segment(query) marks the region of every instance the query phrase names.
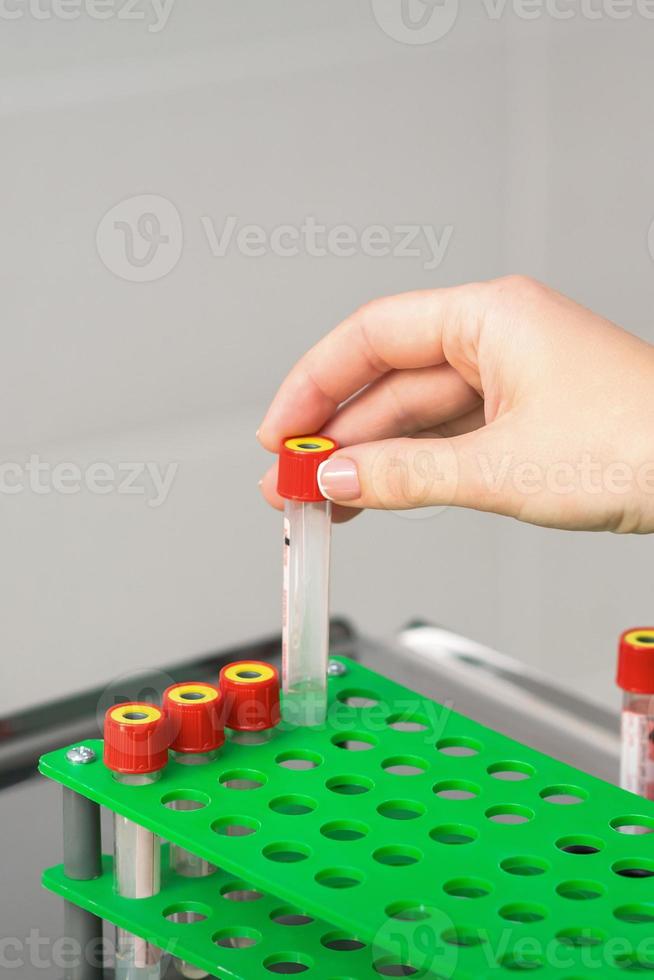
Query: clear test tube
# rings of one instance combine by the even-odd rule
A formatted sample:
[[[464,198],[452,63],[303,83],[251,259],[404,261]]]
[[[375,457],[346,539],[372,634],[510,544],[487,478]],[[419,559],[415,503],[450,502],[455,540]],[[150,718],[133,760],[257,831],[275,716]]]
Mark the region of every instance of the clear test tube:
[[[286,439],[281,448],[279,463],[278,492],[285,500],[283,539],[282,683],[284,692],[283,715],[285,720],[295,725],[313,726],[324,723],[327,707],[327,675],[329,628],[329,584],[331,521],[331,503],[321,495],[317,480],[318,467],[338,447],[333,440],[320,436]]]
[[[171,747],[173,756],[178,763],[191,766],[206,765],[215,760],[224,741],[224,728],[222,716],[222,697],[218,688],[208,683],[187,682],[172,685],[164,692],[163,706],[168,718],[171,732]],[[216,872],[216,866],[200,856],[171,842],[170,847],[170,864],[176,873],[186,877],[204,877]],[[176,958],[174,964],[180,975],[188,980],[201,980],[209,975],[206,971],[187,962]],[[199,804],[191,800],[176,800],[172,805],[177,810],[192,810],[198,808]]]
[[[168,761],[169,730],[166,718],[159,708],[149,704],[132,702],[108,710],[105,720],[105,738],[104,761],[117,780],[136,789],[148,785],[157,780]],[[158,893],[160,888],[160,860],[161,844],[157,835],[118,813],[114,813],[114,886],[117,894],[130,899],[148,898]],[[162,950],[147,940],[121,928],[116,928],[115,974],[116,980],[160,980],[162,973]]]
[[[219,683],[223,698],[225,727],[231,732],[231,741],[240,744],[257,745],[269,741],[280,718],[279,677],[277,669],[272,665],[262,661],[235,661],[223,667],[220,672]]]
[[[620,639],[617,680],[618,685],[623,691],[621,773],[620,779],[622,787],[647,799],[654,800],[654,627],[626,630]]]

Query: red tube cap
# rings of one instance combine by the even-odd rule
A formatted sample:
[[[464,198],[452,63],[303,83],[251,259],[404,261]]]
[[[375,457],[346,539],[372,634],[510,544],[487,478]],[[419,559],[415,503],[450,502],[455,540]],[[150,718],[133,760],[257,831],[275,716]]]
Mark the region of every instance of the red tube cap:
[[[104,733],[104,761],[106,766],[114,772],[129,774],[149,773],[163,769],[167,763],[170,738],[170,732],[168,720],[161,709],[151,704],[138,702],[128,702],[108,709],[105,716]]]
[[[654,694],[654,627],[645,627],[625,631],[620,638],[617,675],[617,685],[626,692],[646,694]]]
[[[205,683],[176,683],[165,690],[163,697],[163,707],[169,719],[172,740],[170,746],[174,751],[182,753],[206,753],[219,748],[224,742],[224,727],[222,719],[222,697],[218,687]]]
[[[318,467],[339,447],[335,441],[325,436],[311,436],[290,438],[285,440],[280,448],[277,490],[283,498],[308,502],[319,502],[325,500],[318,486],[317,477]]]
[[[259,661],[238,661],[223,667],[220,673],[220,687],[223,697],[225,726],[235,731],[259,731],[268,729],[277,725],[280,719],[279,678],[276,668],[269,664]]]

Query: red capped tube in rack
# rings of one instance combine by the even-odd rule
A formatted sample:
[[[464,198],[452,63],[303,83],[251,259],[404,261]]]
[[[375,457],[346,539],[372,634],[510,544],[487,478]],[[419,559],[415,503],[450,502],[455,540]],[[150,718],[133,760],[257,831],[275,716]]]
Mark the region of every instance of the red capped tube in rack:
[[[165,690],[163,698],[163,707],[169,719],[171,738],[170,748],[177,753],[202,755],[216,750],[224,744],[224,727],[222,715],[222,694],[216,686],[205,683],[182,682],[172,685]]]
[[[105,715],[104,734],[104,764],[114,772],[129,775],[147,774],[158,771],[167,765],[170,740],[170,731],[168,719],[160,708],[149,703],[129,702],[108,709]]]
[[[227,728],[241,732],[259,732],[273,728],[279,723],[280,716],[279,678],[277,669],[268,663],[257,661],[238,661],[221,668],[219,682],[224,704],[224,723]]]
[[[654,800],[654,627],[644,627],[625,631],[620,638],[618,658],[617,684],[623,691],[621,773],[621,786],[629,791]]]

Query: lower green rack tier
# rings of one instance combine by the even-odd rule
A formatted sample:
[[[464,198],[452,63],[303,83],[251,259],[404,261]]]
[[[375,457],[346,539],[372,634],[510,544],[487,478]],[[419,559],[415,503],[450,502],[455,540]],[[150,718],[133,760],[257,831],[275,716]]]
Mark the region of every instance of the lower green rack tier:
[[[366,946],[365,967],[342,965],[332,980],[369,976],[431,976],[476,980],[523,972],[569,980],[654,971],[654,805],[512,740],[342,657],[345,673],[329,680],[329,723],[315,730],[280,726],[270,741],[252,746],[230,739],[216,760],[203,766],[186,766],[171,758],[158,783],[139,787],[118,783],[100,761],[79,767],[66,760],[66,748],[43,756],[40,772],[214,863],[224,872],[322,922],[306,945],[298,928],[283,949],[268,953],[270,917],[256,909],[258,925],[249,917],[241,923],[263,937],[247,948],[228,949],[228,977],[232,958],[259,956],[257,971],[244,971],[248,978],[283,972],[268,956],[292,954],[308,958],[285,972],[321,976],[326,953],[322,929]],[[142,936],[140,908],[157,908],[157,922],[182,886],[197,895],[220,891],[213,879],[168,879],[159,897],[126,904],[102,892],[108,906],[98,914],[115,921],[118,904],[131,918],[120,923]],[[68,882],[80,901],[97,883]],[[185,946],[180,955],[203,966],[207,961]],[[201,937],[204,944],[211,940],[217,918]],[[177,923],[180,946],[192,941]],[[102,758],[102,741],[88,742]],[[174,809],[181,799],[196,809]]]
[[[208,877],[196,879],[176,875],[167,865],[163,848],[161,892],[156,896],[138,901],[138,916],[134,912],[134,901],[117,896],[113,890],[113,860],[107,856],[103,858],[103,875],[91,881],[73,881],[65,876],[62,865],[48,870],[43,877],[44,886],[69,901],[116,925],[127,929],[156,945],[168,956],[188,962],[223,980],[254,980],[261,977],[307,972],[313,980],[327,980],[347,974],[362,980],[379,980],[380,972],[395,965],[384,951],[372,949],[349,932],[344,933],[251,887],[248,883],[218,871]]]

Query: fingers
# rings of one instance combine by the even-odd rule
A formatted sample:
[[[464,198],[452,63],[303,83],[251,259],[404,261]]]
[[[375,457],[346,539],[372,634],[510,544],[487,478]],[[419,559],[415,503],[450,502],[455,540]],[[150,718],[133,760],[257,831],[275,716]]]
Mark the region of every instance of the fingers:
[[[391,371],[346,403],[326,425],[330,435],[343,445],[372,441],[414,434],[423,430],[436,427],[465,415],[480,404],[479,396],[448,363],[436,366],[402,371]]]
[[[324,496],[346,507],[398,510],[427,506],[451,506],[470,507],[515,517],[519,516],[522,501],[511,485],[500,479],[504,460],[511,451],[520,451],[515,439],[517,425],[508,418],[500,422],[448,439],[395,439],[346,447],[322,464],[319,471],[319,484]]]
[[[275,463],[267,472],[261,481],[260,486],[261,492],[268,503],[276,509],[282,511],[284,508],[284,498],[280,497],[277,491],[277,464]],[[348,521],[358,515],[359,509],[335,505],[332,509],[332,519],[334,523],[343,523]]]
[[[282,384],[267,413],[259,431],[259,439],[265,448],[275,452],[285,436],[319,431],[335,413],[339,405],[364,387],[394,369],[416,369],[440,364],[447,360],[459,369],[457,351],[461,351],[466,381],[479,391],[478,376],[472,353],[481,317],[479,295],[484,286],[470,285],[460,287],[406,293],[374,301],[351,315],[302,357]],[[450,350],[446,353],[443,346],[446,334]]]

